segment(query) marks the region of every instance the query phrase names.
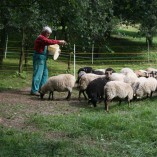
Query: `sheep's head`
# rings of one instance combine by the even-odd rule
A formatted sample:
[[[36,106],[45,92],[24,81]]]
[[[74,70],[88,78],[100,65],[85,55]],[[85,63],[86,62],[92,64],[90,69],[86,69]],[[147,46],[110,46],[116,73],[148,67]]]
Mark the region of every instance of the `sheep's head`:
[[[93,104],[94,107],[96,107],[96,105],[98,101],[98,100],[97,96],[93,96],[95,95],[91,96],[92,97],[88,100],[88,104],[91,104],[89,103]]]
[[[108,78],[112,75],[112,71],[106,71],[105,74],[107,79],[110,79]]]

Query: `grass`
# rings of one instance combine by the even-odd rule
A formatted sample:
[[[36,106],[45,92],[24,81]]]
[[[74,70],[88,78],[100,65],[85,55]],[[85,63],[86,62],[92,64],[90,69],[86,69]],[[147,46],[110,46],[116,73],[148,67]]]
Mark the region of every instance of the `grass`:
[[[0,94],[3,94],[8,91],[10,92],[12,97],[8,97],[11,101],[0,101],[0,157],[29,157],[80,157],[123,157],[157,157],[157,126],[156,122],[157,118],[157,109],[156,107],[157,99],[156,95],[152,99],[148,99],[132,102],[130,109],[127,105],[125,101],[119,106],[117,101],[112,102],[109,113],[104,112],[104,103],[99,104],[95,109],[88,106],[86,101],[82,100],[80,103],[77,99],[78,91],[75,89],[72,96],[74,98],[70,101],[64,101],[63,96],[58,93],[55,93],[56,101],[42,101],[32,98],[28,95],[23,96],[23,93],[13,94],[14,90],[32,86],[31,85],[31,81],[32,73],[31,69],[22,73],[20,78],[16,68],[11,70],[4,68],[0,76]],[[130,51],[135,51],[134,46],[129,47],[128,42],[131,45],[137,44],[139,46],[137,52],[144,52],[144,40],[137,38],[138,39],[133,38],[137,31],[133,28],[128,29],[120,28],[124,38],[119,42],[127,44]],[[60,73],[73,73],[73,65],[71,65],[71,69],[68,71],[67,61],[58,60],[56,61],[48,60],[49,75],[56,75]],[[154,63],[145,64],[144,62],[132,63],[124,62],[118,65],[111,62],[111,65],[118,71],[123,67],[130,67],[134,69],[144,69],[149,66],[153,66]],[[85,66],[91,66],[94,68],[103,68],[110,65],[98,64],[94,64],[92,65],[86,62],[76,64],[76,69]],[[9,58],[4,60],[4,65],[17,65],[19,60]],[[156,59],[156,48],[154,45],[152,56]],[[118,45],[117,33],[115,35],[116,38],[112,38],[112,41],[116,41],[116,45]],[[21,97],[25,97],[23,101],[20,101]],[[14,102],[14,99],[19,99],[19,101]],[[29,61],[29,65],[31,65],[32,61]]]
[[[157,101],[154,97],[153,102],[150,100],[143,101],[136,103],[136,101],[130,109],[123,104],[121,107],[112,105],[111,109],[109,114],[104,112],[102,104],[99,105],[97,109],[81,108],[78,113],[73,113],[53,115],[43,115],[42,113],[30,114],[25,122],[27,126],[32,125],[34,131],[29,131],[24,129],[18,130],[15,128],[9,128],[1,126],[0,130],[1,150],[0,155],[3,156],[66,156],[101,156],[115,156],[119,157],[124,156],[136,156],[157,156],[156,144],[157,146],[157,130],[156,119],[157,111],[155,102]]]

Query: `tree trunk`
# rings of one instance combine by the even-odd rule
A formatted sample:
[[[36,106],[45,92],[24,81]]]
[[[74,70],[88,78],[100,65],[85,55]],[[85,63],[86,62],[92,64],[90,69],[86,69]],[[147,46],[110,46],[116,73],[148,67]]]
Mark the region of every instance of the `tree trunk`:
[[[22,73],[23,68],[23,64],[24,56],[25,55],[24,52],[25,36],[24,28],[22,28],[22,36],[21,49],[20,57],[19,64],[19,74]]]
[[[153,38],[151,37],[147,38],[149,37],[146,37],[146,44],[150,43],[149,44],[149,46],[152,46],[153,44]]]
[[[25,57],[25,64],[24,65],[27,71],[28,59],[28,45],[26,46]]]
[[[4,27],[1,31],[1,35],[0,46],[0,67],[2,67],[4,55],[6,43],[6,30]]]
[[[151,46],[153,45],[153,36],[151,31],[149,31],[146,35],[146,44],[150,44],[148,45]]]

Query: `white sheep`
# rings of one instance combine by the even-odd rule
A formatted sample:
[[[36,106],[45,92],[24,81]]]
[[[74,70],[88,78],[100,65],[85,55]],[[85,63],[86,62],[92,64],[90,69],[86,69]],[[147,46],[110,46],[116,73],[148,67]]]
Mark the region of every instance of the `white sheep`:
[[[132,69],[128,68],[124,68],[122,69],[121,69],[120,73],[121,73],[125,75],[124,82],[129,83],[131,86],[133,84],[138,77],[137,76]]]
[[[86,100],[87,98],[87,97],[84,92],[85,92],[85,91],[87,87],[90,82],[97,78],[104,77],[107,75],[98,75],[90,73],[85,73],[80,77],[79,82],[79,86],[78,84],[79,88],[79,97],[78,97],[80,100],[81,94],[82,92],[85,98]]]
[[[68,96],[66,98],[68,101],[71,97],[72,90],[75,85],[75,81],[76,81],[74,76],[70,74],[61,74],[59,75],[50,77],[46,83],[46,84],[41,87],[40,92],[40,96],[42,100],[43,98],[43,97],[47,92],[51,92],[49,94],[49,100],[52,95],[52,100],[54,99],[53,94],[54,91],[63,92],[68,91]]]
[[[149,74],[150,78],[151,77],[157,78],[157,69],[149,67],[149,68],[146,69],[146,70]]]
[[[136,70],[135,73],[137,76],[138,77],[149,77],[149,72],[145,70]]]
[[[127,73],[134,73],[134,71],[132,69],[128,68],[122,68],[120,71],[121,74],[122,72],[125,76]]]
[[[125,73],[124,82],[127,83],[129,83],[132,87],[132,84],[136,81],[138,77],[137,76],[134,72],[127,72]]]
[[[109,71],[106,75],[106,77],[108,77],[110,81],[122,81],[126,83],[130,83],[128,84],[132,85],[138,77],[137,76],[131,69],[125,68],[127,69],[123,69],[125,70],[120,72],[122,73],[114,73],[110,74]]]
[[[136,91],[138,88],[140,83],[144,82],[148,79],[145,77],[139,77],[139,79],[138,77],[132,85],[133,90],[134,92],[134,96],[136,96]]]
[[[140,81],[135,92],[137,93],[135,93],[137,98],[141,98],[145,96],[146,95],[150,97],[152,97],[153,92],[155,92],[157,88],[157,80],[155,78],[151,77],[148,78],[144,81]]]
[[[123,99],[127,97],[128,103],[129,107],[130,106],[130,102],[133,98],[133,90],[131,86],[127,83],[120,81],[111,81],[107,83],[104,88],[105,102],[105,109],[108,113],[109,109],[109,102],[116,97],[120,98],[119,104],[120,102],[121,104],[121,99]]]
[[[109,77],[107,78],[111,81],[123,81],[124,82],[125,75],[121,73],[110,73],[112,74],[108,73],[107,72],[106,77]]]
[[[157,73],[157,69],[150,67],[145,70],[149,72],[156,71]]]

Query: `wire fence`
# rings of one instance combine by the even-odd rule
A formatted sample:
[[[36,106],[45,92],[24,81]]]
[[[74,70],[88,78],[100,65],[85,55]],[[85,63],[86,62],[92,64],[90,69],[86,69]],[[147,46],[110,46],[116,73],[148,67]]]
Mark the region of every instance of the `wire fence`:
[[[113,51],[107,51],[95,52],[95,48],[94,45],[91,45],[90,51],[81,51],[80,49],[80,45],[76,45],[74,44],[73,50],[69,50],[63,49],[57,61],[58,62],[64,62],[67,66],[60,69],[65,71],[71,68],[76,74],[76,65],[83,66],[106,67],[132,67],[136,65],[140,65],[144,64],[147,67],[151,66],[156,67],[157,65],[157,52],[155,51],[151,51],[149,47],[145,47],[143,51],[137,51],[142,49],[139,45],[135,46],[135,51],[131,52],[128,50],[129,46],[123,46],[123,50],[127,50],[127,52],[123,51],[117,51],[111,52]],[[0,72],[17,71],[18,71],[19,66],[19,62],[21,50],[21,47],[14,47],[14,43],[20,42],[18,41],[10,41],[7,43],[12,43],[11,46],[6,46],[6,48],[2,67],[0,68]],[[23,70],[26,71],[32,71],[32,63],[33,49],[25,49],[25,54],[23,60]],[[53,56],[49,56],[50,59]],[[54,63],[54,67],[55,65],[57,63]]]

